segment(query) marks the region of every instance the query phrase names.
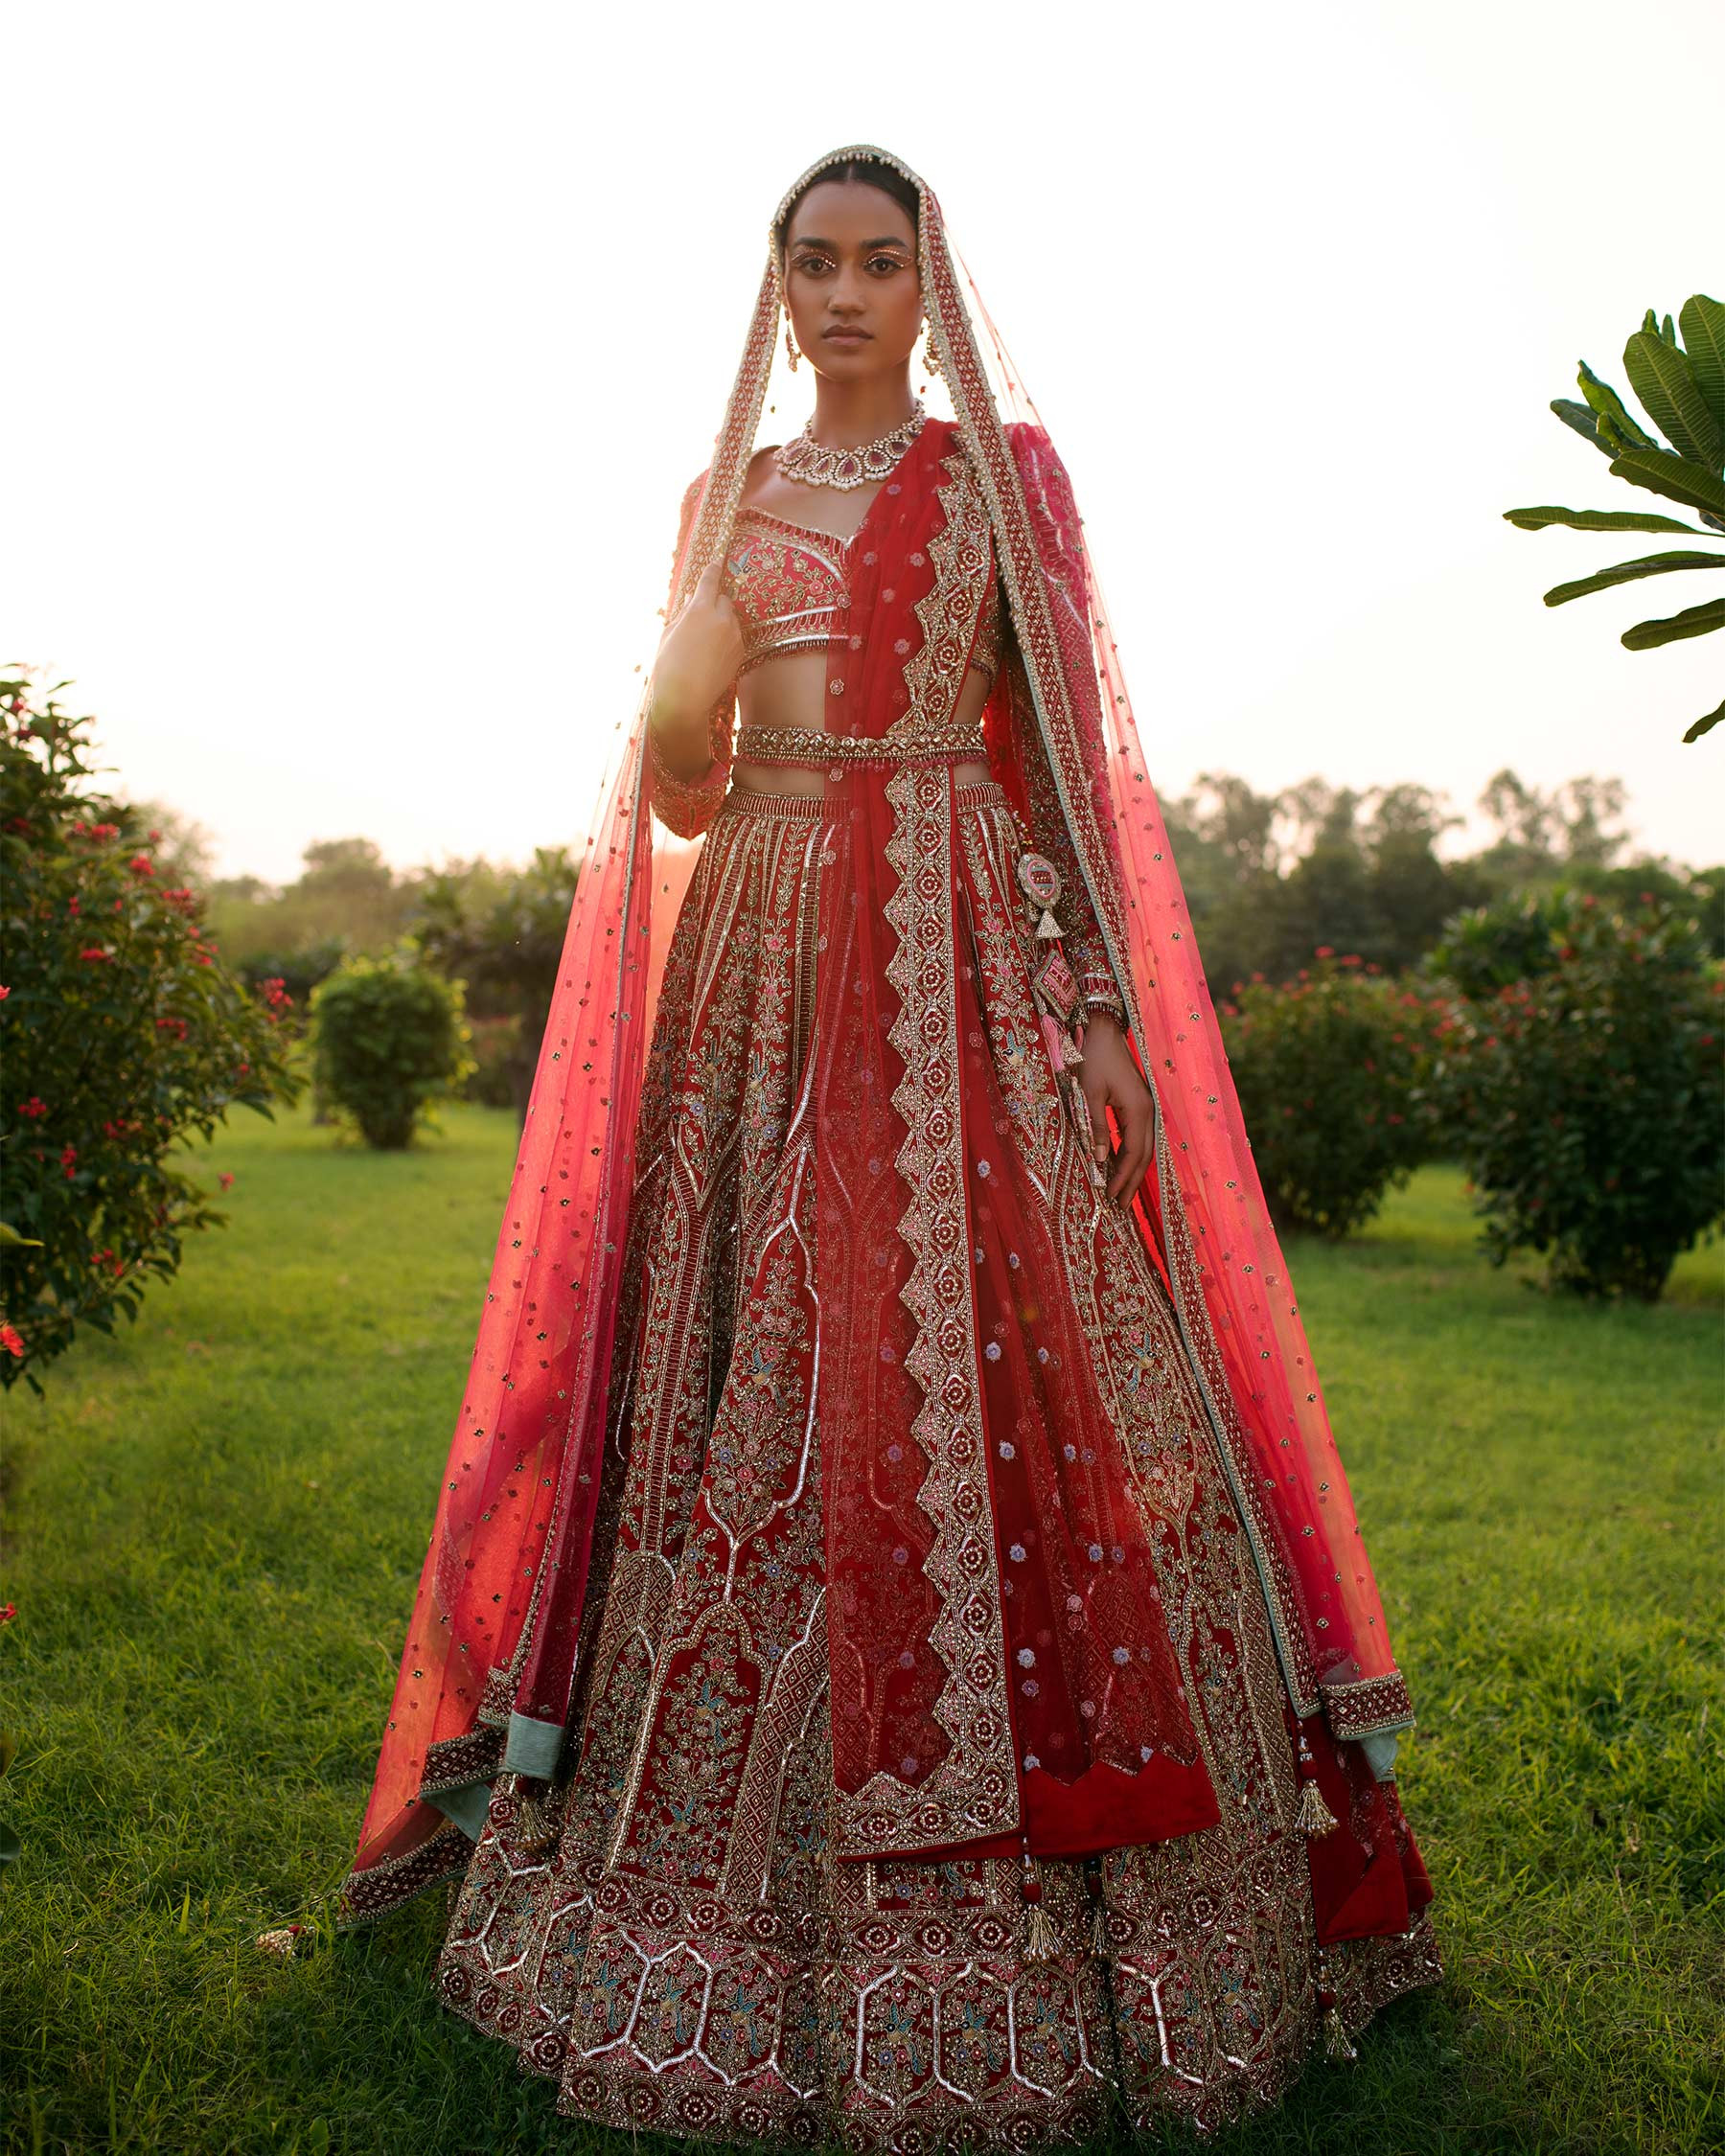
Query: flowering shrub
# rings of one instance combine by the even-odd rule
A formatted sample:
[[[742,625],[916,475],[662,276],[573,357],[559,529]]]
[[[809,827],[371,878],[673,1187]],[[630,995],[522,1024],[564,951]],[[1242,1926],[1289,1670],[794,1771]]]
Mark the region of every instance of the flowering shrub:
[[[1478,994],[1457,998],[1444,1023],[1439,1081],[1484,1223],[1484,1242],[1495,1264],[1521,1248],[1547,1253],[1551,1282],[1586,1294],[1659,1297],[1676,1257],[1720,1218],[1725,1161],[1725,1069],[1720,1051],[1722,977],[1697,920],[1653,896],[1622,910],[1586,892],[1569,890],[1469,916],[1433,956],[1432,969],[1479,985]],[[1519,943],[1537,958],[1526,977],[1495,982],[1477,968],[1481,954]]]
[[[149,1278],[173,1275],[187,1232],[222,1223],[195,1181],[171,1161],[194,1129],[207,1138],[236,1103],[268,1114],[271,1098],[292,1096],[278,1028],[285,1004],[279,989],[254,998],[233,975],[204,932],[199,896],[163,882],[134,812],[89,789],[89,720],[67,718],[51,695],[39,703],[31,676],[0,679],[0,1158],[5,1161],[0,1214],[0,1386],[26,1379],[72,1344],[80,1324],[111,1332],[116,1311],[135,1319]]]
[[[462,988],[424,964],[410,947],[382,956],[353,958],[317,986],[312,998],[314,1070],[318,1091],[330,1106],[356,1126],[369,1146],[390,1150],[404,1148],[435,1101],[457,1094],[472,1070]]]
[[[1432,1129],[1422,1085],[1432,1021],[1422,998],[1325,947],[1296,980],[1276,987],[1256,976],[1221,1006],[1224,1038],[1265,1194],[1277,1224],[1344,1237],[1374,1215],[1389,1189],[1403,1182],[1429,1149]]]

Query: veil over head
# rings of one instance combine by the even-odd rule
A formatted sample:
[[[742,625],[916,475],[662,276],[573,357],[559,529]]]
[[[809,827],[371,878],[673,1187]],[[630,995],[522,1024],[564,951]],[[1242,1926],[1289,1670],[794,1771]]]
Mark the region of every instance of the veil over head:
[[[1155,1159],[1131,1216],[1165,1282],[1261,1584],[1290,1709],[1303,1720],[1322,1709],[1336,1738],[1365,1740],[1382,1776],[1412,1715],[1293,1291],[1254,1164],[1097,579],[1065,470],[921,177],[886,150],[851,145],[817,160],[789,190],[775,216],[741,362],[673,574],[674,607],[728,546],[774,364],[781,292],[775,234],[788,206],[821,173],[855,159],[890,167],[917,192],[919,268],[930,340],[984,506],[1043,756],[1155,1110]],[[586,838],[562,961],[472,1362],[354,1870],[343,1892],[349,1920],[374,1914],[465,1865],[498,1771],[554,1772],[596,1597],[587,1592],[600,1491],[619,1474],[633,1365],[618,1348],[643,1070],[669,941],[695,857],[655,815],[645,698],[629,726],[619,726]]]

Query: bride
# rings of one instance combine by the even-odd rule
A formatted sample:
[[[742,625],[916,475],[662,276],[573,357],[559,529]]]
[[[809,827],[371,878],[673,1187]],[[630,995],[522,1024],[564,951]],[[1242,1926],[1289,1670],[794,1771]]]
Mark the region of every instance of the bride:
[[[1392,1778],[1411,1709],[1245,1134],[1067,475],[950,249],[935,196],[894,156],[851,147],[814,165],[787,194],[713,462],[684,496],[668,629],[591,833],[484,1314],[344,1913],[355,1922],[449,1881],[442,1996],[553,2083],[563,2111],[629,2128],[917,2150],[950,2137],[1018,2145],[1175,2114],[1208,2127],[1279,2097],[1315,2043],[1340,2057],[1381,2005],[1439,1976],[1423,1869]],[[782,322],[787,363],[815,377],[813,418],[790,444],[754,448]],[[918,345],[954,417],[930,416],[910,388]]]

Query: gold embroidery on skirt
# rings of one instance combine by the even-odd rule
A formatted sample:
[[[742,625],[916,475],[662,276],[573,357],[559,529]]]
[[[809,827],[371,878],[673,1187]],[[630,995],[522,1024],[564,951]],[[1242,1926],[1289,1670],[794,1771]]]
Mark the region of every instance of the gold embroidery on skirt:
[[[1160,1573],[1166,1618],[1223,1817],[1214,1829],[1101,1858],[1097,1903],[1077,1862],[1039,1865],[1057,1953],[1028,1964],[1016,1864],[998,1860],[840,1862],[832,1814],[819,1434],[809,1410],[813,1135],[797,1116],[807,1064],[822,803],[804,797],[731,795],[713,823],[671,947],[641,1112],[628,1351],[612,1397],[627,1423],[609,1451],[591,1611],[555,1845],[543,1847],[506,1777],[454,1906],[439,1970],[444,1998],[554,2082],[560,2109],[621,2128],[910,2151],[954,2137],[1002,2150],[1100,2131],[1114,2101],[1140,2127],[1175,2114],[1210,2127],[1280,2095],[1320,2038],[1311,1892],[1281,1689],[1262,1595],[1165,1296],[1115,1208],[1096,1206],[1066,1132],[1035,1021],[1008,865],[1015,835],[1003,793],[932,775],[953,796],[963,929],[1012,1131],[1057,1224],[1061,1265],[1128,1456],[1151,1543],[1189,1553]],[[1350,2035],[1388,1999],[1439,1974],[1424,1917],[1407,1935],[1326,1948],[1323,1979]]]

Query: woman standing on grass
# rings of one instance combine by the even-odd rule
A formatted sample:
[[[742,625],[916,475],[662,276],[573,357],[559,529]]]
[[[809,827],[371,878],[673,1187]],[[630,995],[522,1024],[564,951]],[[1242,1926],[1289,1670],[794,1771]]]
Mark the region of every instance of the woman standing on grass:
[[[669,629],[588,848],[473,1364],[345,1913],[362,1919],[440,1880],[460,1881],[440,1965],[445,1998],[554,2082],[564,2111],[635,2128],[919,2149],[953,2134],[1016,2144],[1177,2112],[1209,2126],[1281,2093],[1321,2033],[1335,2055],[1389,1998],[1438,1977],[1425,1876],[1389,1778],[1410,1708],[1244,1132],[1066,475],[981,311],[966,309],[934,196],[897,158],[855,148],[820,160],[788,194],[713,463],[684,497]],[[785,447],[753,447],[781,321],[816,387],[810,424]],[[923,334],[955,417],[925,416],[909,370]]]

